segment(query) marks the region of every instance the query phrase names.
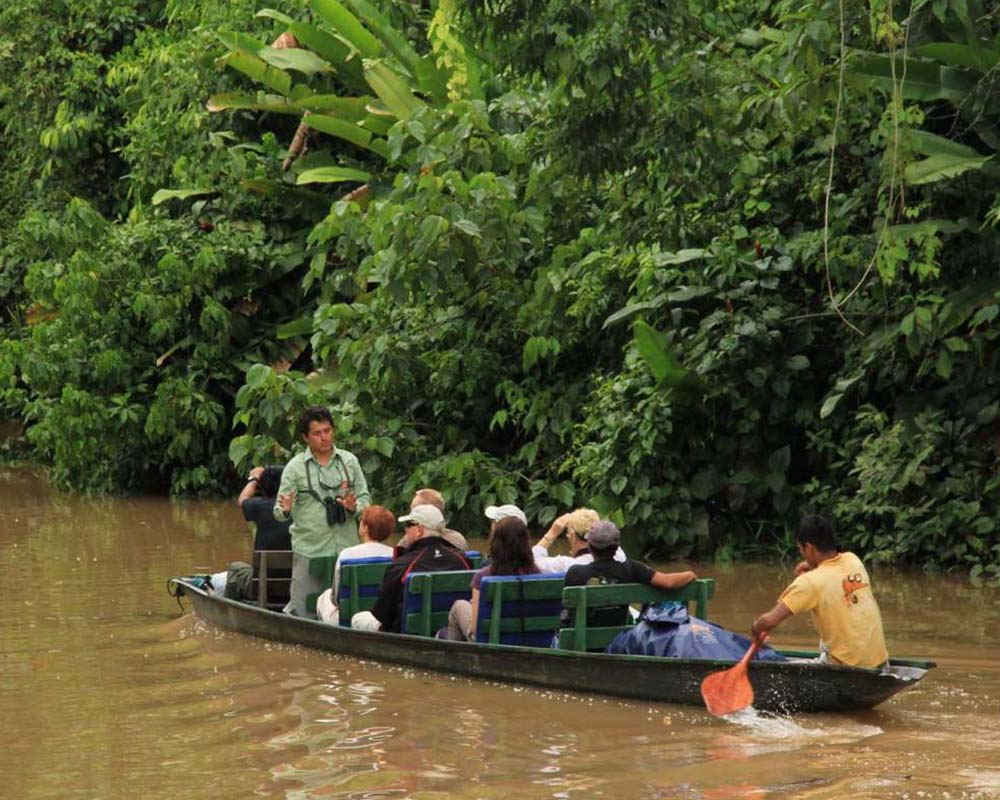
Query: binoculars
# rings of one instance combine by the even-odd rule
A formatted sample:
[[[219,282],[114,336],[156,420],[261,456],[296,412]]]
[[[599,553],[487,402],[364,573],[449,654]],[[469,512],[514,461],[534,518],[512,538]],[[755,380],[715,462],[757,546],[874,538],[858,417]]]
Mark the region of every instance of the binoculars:
[[[331,526],[344,523],[347,518],[346,509],[332,497],[325,497],[323,503],[325,508],[327,524]]]

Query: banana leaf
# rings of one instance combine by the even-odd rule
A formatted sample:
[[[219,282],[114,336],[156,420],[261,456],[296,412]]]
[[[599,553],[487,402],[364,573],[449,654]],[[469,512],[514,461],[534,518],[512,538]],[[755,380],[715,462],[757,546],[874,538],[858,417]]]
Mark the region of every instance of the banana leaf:
[[[376,37],[369,32],[355,16],[336,0],[311,0],[310,6],[314,12],[364,58],[377,58],[382,56],[384,50],[382,45]]]

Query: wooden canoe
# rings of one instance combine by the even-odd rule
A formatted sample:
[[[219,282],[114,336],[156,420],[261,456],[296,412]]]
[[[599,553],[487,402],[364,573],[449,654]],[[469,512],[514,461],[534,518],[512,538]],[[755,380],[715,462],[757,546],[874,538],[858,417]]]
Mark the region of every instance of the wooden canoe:
[[[185,578],[172,578],[167,585],[172,594],[189,599],[198,617],[224,629],[269,640],[295,644],[358,658],[480,678],[526,684],[556,690],[601,694],[646,701],[702,706],[701,681],[710,673],[732,666],[733,662],[594,653],[528,647],[457,642],[412,635],[360,631],[293,616],[225,598]],[[887,672],[803,661],[752,662],[749,669],[757,710],[784,714],[794,712],[833,712],[872,708],[917,683],[936,664],[929,660],[893,659]],[[802,658],[816,654],[784,651],[785,655]]]

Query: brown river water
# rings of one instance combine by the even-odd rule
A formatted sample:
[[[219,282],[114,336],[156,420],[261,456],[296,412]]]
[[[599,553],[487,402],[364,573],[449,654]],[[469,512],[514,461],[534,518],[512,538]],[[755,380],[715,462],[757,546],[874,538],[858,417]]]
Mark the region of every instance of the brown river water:
[[[880,569],[873,574],[891,653],[937,659],[938,665],[918,687],[869,712],[767,718],[753,715],[739,723],[712,718],[702,709],[554,692],[380,665],[222,632],[196,619],[164,591],[168,576],[221,569],[229,560],[245,559],[251,536],[233,501],[169,501],[162,498],[92,499],[60,495],[31,469],[0,467],[0,587],[9,612],[0,620],[0,798],[227,800],[231,798],[491,798],[945,798],[1000,798],[1000,590],[974,587],[965,580]],[[771,606],[792,565],[698,565],[699,574],[718,580],[713,620],[744,631],[754,614]],[[814,647],[816,637],[806,620],[791,619],[776,636],[778,646]]]

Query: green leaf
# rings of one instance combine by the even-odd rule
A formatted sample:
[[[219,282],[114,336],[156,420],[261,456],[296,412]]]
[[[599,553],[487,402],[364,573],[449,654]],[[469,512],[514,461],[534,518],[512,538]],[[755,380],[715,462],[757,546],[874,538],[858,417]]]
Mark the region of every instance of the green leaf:
[[[268,86],[283,95],[288,95],[291,89],[292,81],[289,74],[268,64],[257,56],[241,51],[235,51],[224,56],[217,62],[222,65],[232,67],[258,82]]]
[[[286,70],[294,70],[307,75],[312,75],[328,73],[333,71],[331,65],[325,60],[311,51],[298,48],[283,48],[265,47],[257,53],[265,62],[279,69]]]
[[[215,194],[217,190],[213,189],[175,189],[171,190],[165,189],[161,189],[154,193],[151,203],[154,207],[172,199],[186,199],[190,197],[202,196]]]
[[[345,140],[360,147],[370,150],[384,156],[384,150],[385,140],[376,139],[371,132],[353,123],[330,116],[318,114],[311,114],[302,119],[308,126]],[[378,147],[378,142],[382,142],[382,147]]]
[[[296,184],[325,183],[335,183],[348,181],[365,183],[371,179],[371,175],[361,170],[341,167],[321,167],[304,171],[297,177]]]
[[[720,490],[722,486],[722,481],[719,475],[713,469],[709,468],[700,471],[695,474],[692,479],[689,486],[689,490],[693,498],[700,500],[706,500]]]
[[[634,340],[639,353],[657,380],[668,385],[678,385],[688,373],[679,363],[673,354],[668,338],[663,334],[641,320],[634,323]]]
[[[287,339],[311,335],[314,328],[314,321],[313,316],[309,315],[280,325],[276,330],[277,339]]]
[[[896,55],[895,72],[896,76],[906,75],[906,80],[902,82],[900,88],[904,98],[923,101],[947,100],[960,105],[974,89],[978,79],[973,75],[964,71],[942,66],[935,62],[910,58],[906,59],[901,55]],[[896,87],[893,77],[892,61],[888,55],[868,54],[855,61],[850,71],[853,75],[888,94],[892,94]]]
[[[366,446],[369,450],[373,450],[386,458],[392,458],[395,447],[395,443],[393,439],[388,437],[371,437],[366,441]]]
[[[619,475],[612,479],[610,483],[610,488],[615,495],[621,495],[628,483],[627,477],[623,475]]]
[[[820,410],[820,419],[825,419],[831,415],[839,403],[843,396],[843,394],[832,394],[824,402]]]
[[[259,93],[255,95],[244,93],[221,93],[211,96],[206,105],[207,109],[212,112],[236,109],[254,110],[299,116],[302,112],[300,107],[282,95]]]
[[[323,94],[306,97],[296,103],[298,107],[315,113],[326,114],[348,121],[358,123],[362,121],[368,114],[366,107],[374,99],[370,96],[354,97],[347,97],[336,95]]]
[[[271,373],[271,368],[265,364],[255,364],[247,371],[246,384],[252,389],[260,388],[267,380]]]
[[[771,473],[783,475],[787,470],[790,464],[791,457],[790,446],[786,445],[772,453],[768,460],[768,468]]]
[[[810,366],[810,362],[809,358],[803,355],[797,355],[790,358],[786,362],[786,367],[792,371],[800,371],[806,369]]]
[[[939,351],[935,364],[935,370],[940,377],[945,380],[949,379],[952,373],[953,365],[952,357],[949,350],[943,349]]]
[[[630,304],[607,317],[602,325],[602,329],[606,329],[635,315],[643,311],[655,309],[662,305],[665,299],[663,294],[653,300]]]
[[[401,120],[408,119],[419,109],[426,105],[414,95],[405,81],[384,62],[365,59],[364,68],[365,79],[385,106]]]
[[[994,156],[980,156],[974,157],[940,154],[908,165],[905,170],[905,180],[912,185],[919,185],[937,182],[955,177],[971,170],[981,170]]]
[[[913,151],[926,156],[943,155],[949,155],[963,157],[978,157],[982,155],[973,148],[950,139],[922,130],[906,130],[903,137],[906,143]]]
[[[243,52],[248,54],[255,55],[265,47],[264,43],[244,33],[227,30],[222,30],[217,32],[218,37],[230,50]]]
[[[670,293],[666,296],[666,300],[672,304],[680,304],[712,294],[716,291],[712,287],[706,286],[696,286],[694,287],[684,287]]]
[[[415,51],[403,35],[393,27],[389,20],[376,8],[366,0],[345,0],[356,15],[373,31],[375,35],[398,60],[413,79],[419,80],[422,78],[429,83],[420,87],[425,92],[432,93],[437,88],[435,84],[442,82],[430,79],[434,77],[427,71],[424,59]],[[437,98],[442,101],[446,98],[446,94]],[[433,60],[429,60],[433,68]]]
[[[341,35],[363,58],[376,58],[382,55],[383,48],[379,41],[369,32],[355,16],[336,0],[311,0],[310,6],[317,15],[337,33]]]
[[[986,72],[1000,64],[1000,48],[993,48],[949,42],[936,42],[915,47],[915,53],[921,57],[933,59],[954,67],[964,67]]]
[[[711,255],[709,250],[702,249],[683,249],[675,253],[665,252],[657,255],[655,261],[658,266],[672,265],[685,263]]]

